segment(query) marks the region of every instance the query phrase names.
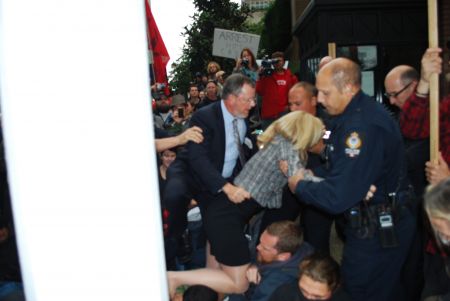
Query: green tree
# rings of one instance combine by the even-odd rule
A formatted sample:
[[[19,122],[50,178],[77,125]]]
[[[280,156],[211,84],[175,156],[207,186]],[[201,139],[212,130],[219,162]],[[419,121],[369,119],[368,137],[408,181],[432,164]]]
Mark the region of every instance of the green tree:
[[[225,58],[212,56],[212,51],[214,28],[219,28],[236,31],[247,32],[248,25],[245,21],[251,12],[246,5],[241,6],[228,0],[194,0],[194,4],[197,11],[192,17],[193,21],[191,26],[185,26],[183,35],[186,39],[182,52],[182,56],[171,66],[173,67],[169,77],[173,80],[170,81],[171,88],[178,93],[184,93],[188,90],[189,84],[194,78],[195,72],[200,72],[205,73],[208,62],[212,60],[218,62],[224,71],[230,74],[235,63],[234,60]]]
[[[290,1],[286,0],[277,0],[272,3],[267,12],[264,19],[264,27],[261,34],[260,48],[260,52],[264,52],[261,54],[270,54],[276,51],[284,51],[288,46],[292,39],[291,30],[291,8]]]
[[[246,21],[247,32],[250,33],[258,35],[262,36],[261,35],[265,25],[264,20],[265,22],[265,18],[264,17],[259,20],[259,21],[255,23],[253,22],[249,22],[249,20]],[[265,53],[264,47],[263,47],[261,41],[259,46],[258,53],[254,53],[257,57],[258,58],[262,57]],[[267,11],[267,10],[268,9],[264,10]]]

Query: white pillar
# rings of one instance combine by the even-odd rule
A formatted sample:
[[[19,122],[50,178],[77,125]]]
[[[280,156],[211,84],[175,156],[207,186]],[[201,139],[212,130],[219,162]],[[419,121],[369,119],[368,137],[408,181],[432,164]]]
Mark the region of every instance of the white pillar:
[[[112,1],[90,0],[0,0],[0,77],[1,107],[9,177],[22,271],[28,301],[98,300],[168,300],[167,295],[153,134],[150,106],[144,0],[116,0]]]

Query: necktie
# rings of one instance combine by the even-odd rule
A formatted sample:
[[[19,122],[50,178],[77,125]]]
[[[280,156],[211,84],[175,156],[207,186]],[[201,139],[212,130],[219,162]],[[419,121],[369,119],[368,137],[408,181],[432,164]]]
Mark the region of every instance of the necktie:
[[[234,139],[237,145],[239,154],[239,159],[242,167],[244,165],[246,161],[242,144],[241,143],[238,127],[238,124],[237,126],[238,119],[233,119],[233,131]]]

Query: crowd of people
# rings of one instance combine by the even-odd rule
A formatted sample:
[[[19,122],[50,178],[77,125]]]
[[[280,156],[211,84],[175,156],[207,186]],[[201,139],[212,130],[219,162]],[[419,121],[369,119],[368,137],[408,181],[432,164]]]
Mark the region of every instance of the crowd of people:
[[[160,190],[169,292],[172,299],[187,300],[196,291],[209,296],[199,300],[357,300],[450,300],[450,169],[450,96],[440,100],[440,155],[437,161],[429,161],[429,84],[431,75],[442,71],[441,48],[428,48],[423,56],[420,73],[411,66],[402,65],[394,68],[385,76],[385,97],[401,110],[397,118],[361,90],[361,67],[350,59],[325,57],[321,61],[315,84],[301,81],[286,68],[283,52],[276,52],[259,67],[251,50],[245,47],[241,53],[232,74],[227,76],[216,62],[208,62],[205,75],[198,72],[186,95],[173,95],[171,103],[165,95],[156,95],[154,113],[156,146],[159,156]],[[330,255],[330,235],[333,222],[344,245],[342,258],[338,258],[339,264]],[[176,288],[187,287],[186,298]]]

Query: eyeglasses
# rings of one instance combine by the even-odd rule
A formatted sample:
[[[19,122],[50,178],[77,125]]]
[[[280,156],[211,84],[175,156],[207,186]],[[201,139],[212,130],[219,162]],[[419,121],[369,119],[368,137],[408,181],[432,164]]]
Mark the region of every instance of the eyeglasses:
[[[256,99],[255,97],[249,98],[246,99],[242,97],[241,99],[238,95],[238,99],[239,98],[243,101],[248,104],[251,103],[257,104],[256,103]]]
[[[385,92],[384,95],[385,97],[390,98],[392,97],[397,98],[398,96],[399,95],[407,89],[413,82],[412,81],[409,83],[400,90],[400,91],[388,93],[389,92]]]

